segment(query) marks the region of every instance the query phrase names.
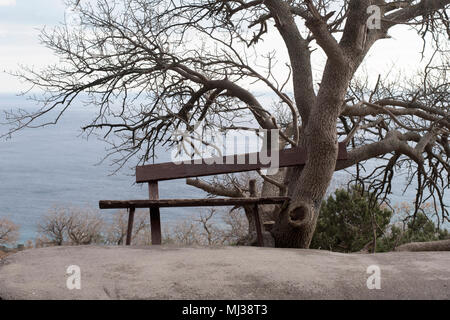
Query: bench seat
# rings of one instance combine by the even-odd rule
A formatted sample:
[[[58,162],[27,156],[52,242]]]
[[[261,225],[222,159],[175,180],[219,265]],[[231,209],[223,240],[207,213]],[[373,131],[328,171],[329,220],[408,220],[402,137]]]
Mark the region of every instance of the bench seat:
[[[166,207],[181,207],[224,206],[240,206],[260,204],[283,204],[290,201],[290,197],[256,197],[254,198],[218,198],[196,199],[169,199],[147,200],[127,200],[123,201],[117,200],[103,200],[99,201],[99,205],[100,209],[110,209],[133,208],[148,208],[157,207],[161,208]]]

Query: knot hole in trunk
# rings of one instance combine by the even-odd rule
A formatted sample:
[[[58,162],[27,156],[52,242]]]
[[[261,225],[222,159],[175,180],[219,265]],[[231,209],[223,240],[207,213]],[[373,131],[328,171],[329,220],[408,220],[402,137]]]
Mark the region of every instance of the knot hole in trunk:
[[[310,221],[312,212],[312,205],[302,202],[304,203],[297,203],[289,213],[289,223],[294,227],[299,227]]]

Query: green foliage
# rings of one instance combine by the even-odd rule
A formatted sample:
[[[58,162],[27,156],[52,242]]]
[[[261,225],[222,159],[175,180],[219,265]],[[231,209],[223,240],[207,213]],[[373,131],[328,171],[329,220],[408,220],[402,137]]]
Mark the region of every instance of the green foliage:
[[[390,223],[393,212],[380,206],[374,199],[373,195],[362,191],[358,187],[353,187],[348,190],[338,189],[327,200],[323,202],[315,233],[310,248],[328,250],[340,252],[356,252],[373,247],[374,231],[374,225],[376,232],[376,252],[388,252],[403,244],[413,242],[423,242],[450,239],[450,232],[446,229],[439,229],[430,218],[434,212],[430,204],[424,205],[414,218],[414,210],[409,204],[402,204],[394,209],[397,223]]]
[[[446,229],[438,229],[435,224],[428,217],[424,212],[418,212],[415,221],[412,215],[408,215],[406,221],[402,228],[401,224],[392,225],[390,229],[385,236],[380,239],[377,244],[377,252],[386,252],[394,250],[397,246],[408,243],[415,242],[422,242],[442,240],[450,238],[450,232]]]
[[[375,227],[377,237],[384,232],[390,221],[392,215],[392,211],[382,208],[379,203],[373,200],[373,195],[364,192],[356,187],[354,187],[349,190],[337,189],[327,200],[323,202],[315,233],[310,247],[314,249],[319,249],[343,252],[353,252],[360,251],[373,240]]]

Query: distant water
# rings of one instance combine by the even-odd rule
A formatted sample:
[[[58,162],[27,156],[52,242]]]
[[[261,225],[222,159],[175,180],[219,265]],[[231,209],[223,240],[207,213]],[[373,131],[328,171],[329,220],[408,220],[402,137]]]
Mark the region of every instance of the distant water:
[[[35,238],[39,219],[54,205],[70,205],[97,208],[99,199],[119,200],[132,199],[147,199],[148,193],[146,185],[134,185],[133,170],[125,168],[115,175],[110,175],[113,169],[108,160],[102,164],[96,165],[105,156],[107,145],[95,137],[87,139],[80,136],[80,127],[94,117],[95,110],[90,110],[85,107],[69,109],[57,125],[43,128],[27,129],[15,134],[8,140],[0,140],[0,217],[8,217],[21,227],[20,242]],[[187,186],[183,180],[160,182],[160,198],[195,198],[204,197],[205,193],[193,187]],[[194,208],[162,209],[162,227],[191,216],[201,210]],[[0,111],[17,107],[36,108],[33,104],[20,97],[0,95]],[[405,181],[400,177],[394,181],[394,194],[391,198],[393,202],[414,201],[414,187],[405,195],[400,194]],[[170,154],[162,149],[156,162],[170,162]],[[347,177],[345,172],[340,172],[335,175],[337,183],[345,181]],[[101,211],[106,218],[111,216],[112,211]],[[0,123],[4,120],[4,114],[0,114]],[[0,132],[4,132],[6,128],[0,126]]]
[[[27,129],[14,134],[10,140],[0,139],[0,217],[7,217],[20,226],[21,242],[35,238],[39,219],[54,205],[70,205],[97,208],[99,199],[119,200],[148,198],[148,186],[134,184],[133,170],[126,168],[112,176],[113,169],[107,159],[103,164],[97,165],[106,153],[107,145],[95,137],[87,139],[80,136],[82,124],[86,124],[94,116],[94,111],[83,109],[70,109],[57,125],[43,128]],[[205,197],[205,193],[193,187],[186,186],[184,179],[174,181],[160,182],[160,198],[186,197],[191,198]],[[197,212],[197,208],[183,208],[181,209],[162,209],[162,224],[191,216]],[[0,110],[9,109],[16,106],[34,107],[20,98],[0,95]],[[165,162],[170,160],[168,152],[161,152],[157,162]],[[103,210],[101,214],[108,218],[115,210]],[[0,123],[5,119],[3,113],[0,117]],[[4,132],[5,128],[0,126],[0,132]]]

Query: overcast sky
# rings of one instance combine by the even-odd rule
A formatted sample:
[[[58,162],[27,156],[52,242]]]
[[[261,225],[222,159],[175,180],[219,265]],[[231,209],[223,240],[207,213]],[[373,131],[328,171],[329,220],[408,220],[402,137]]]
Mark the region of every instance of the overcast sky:
[[[51,51],[40,44],[38,37],[40,28],[53,26],[63,21],[66,12],[63,0],[0,0],[0,93],[18,93],[25,88],[17,79],[4,72],[17,70],[20,64],[37,67],[41,67],[51,63],[57,63],[58,59],[52,55]],[[420,51],[423,45],[414,31],[409,31],[404,27],[391,30],[392,39],[379,41],[371,51],[367,60],[362,68],[374,77],[387,72],[395,65],[395,72],[400,72],[406,76],[417,70],[421,60]],[[278,38],[265,40],[264,46],[279,47],[283,48],[283,43],[277,44]],[[324,59],[317,53],[314,58],[317,63]],[[320,67],[314,69],[320,71]]]

